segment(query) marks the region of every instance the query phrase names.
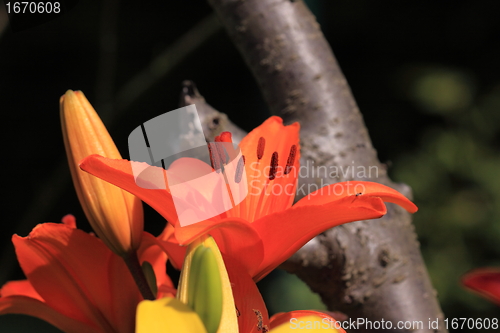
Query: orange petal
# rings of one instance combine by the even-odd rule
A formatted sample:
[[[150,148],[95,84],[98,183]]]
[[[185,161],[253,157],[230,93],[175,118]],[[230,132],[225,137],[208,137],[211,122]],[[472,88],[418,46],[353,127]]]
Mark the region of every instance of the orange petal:
[[[62,218],[61,222],[66,225],[72,228],[76,228],[76,220],[74,216],[70,214],[67,215],[66,215]]]
[[[43,302],[42,298],[36,291],[28,280],[22,280],[18,281],[10,281],[5,284],[0,290],[0,297],[17,296],[24,296],[32,298]]]
[[[171,291],[175,290],[174,286],[172,282],[166,272],[166,267],[167,255],[163,249],[159,245],[159,241],[155,237],[150,234],[145,232],[143,235],[141,246],[138,251],[138,256],[141,264],[145,261],[149,262],[152,266],[154,270],[156,278],[157,283],[157,287],[165,290],[169,289]]]
[[[170,192],[168,189],[148,189],[141,187],[136,184],[132,170],[131,163],[139,163],[126,160],[116,160],[110,159],[97,155],[91,155],[81,161],[80,168],[89,173],[123,189],[135,195],[148,204],[171,223],[175,223],[178,219]]]
[[[385,202],[389,202],[394,203],[404,208],[411,213],[415,213],[418,209],[416,205],[399,192],[387,186],[375,182],[357,181],[348,181],[329,185],[311,193],[297,202],[294,206],[315,205],[320,205],[349,196],[361,196],[380,197]]]
[[[186,246],[180,246],[177,240],[174,235],[175,229],[171,224],[167,224],[167,225],[161,235],[156,238],[160,247],[167,253],[169,260],[174,267],[179,270],[182,268],[183,263],[186,253]]]
[[[315,236],[335,226],[345,223],[354,221],[378,218],[386,214],[386,208],[381,198],[366,196],[352,196],[321,205],[294,206],[284,211],[266,216],[252,223],[252,227],[257,231],[265,247],[265,257],[258,274],[253,279],[257,282],[265,276],[294,253]]]
[[[134,312],[137,306],[143,299],[138,290],[137,286],[134,282],[129,271],[125,266],[122,258],[113,255],[109,257],[107,265],[107,273],[104,280],[100,282],[109,290],[110,300],[96,301],[95,303],[100,311],[108,320],[117,332],[134,332],[135,322]],[[99,284],[95,276],[92,278]],[[91,276],[86,278],[90,280]]]
[[[169,185],[174,202],[177,214],[180,220],[179,224],[183,226],[209,219],[220,219],[220,214],[224,214],[227,210],[231,209],[231,204],[226,185],[223,175],[212,170],[212,168],[202,161],[192,158],[180,158],[171,164],[167,172]]]
[[[12,236],[17,256],[22,269],[35,290],[44,300],[47,306],[67,317],[80,322],[85,322],[100,328],[104,331],[118,330],[125,333],[134,327],[134,318],[135,308],[141,299],[140,293],[121,258],[109,250],[99,239],[80,230],[69,227],[63,224],[46,223],[36,226],[28,237]]]
[[[298,175],[300,154],[299,150],[299,135],[300,125],[296,123],[285,127],[281,118],[274,116],[268,119],[261,125],[253,130],[241,141],[240,146],[242,153],[245,157],[245,169],[249,186],[249,193],[245,201],[247,215],[239,216],[250,221],[253,221],[266,214],[283,210],[291,206],[295,195],[296,184]],[[269,181],[269,175],[272,156],[274,152],[278,153],[278,163],[276,177],[273,181]],[[288,159],[291,149],[295,144],[296,150],[292,167],[286,175],[285,174]],[[265,141],[262,158],[259,160],[257,155],[260,137]]]
[[[175,247],[174,243],[187,245],[201,236],[207,234],[212,236],[216,241],[219,248],[225,259],[228,258],[233,258],[241,262],[252,276],[257,273],[257,270],[261,263],[264,257],[264,246],[258,234],[253,228],[251,224],[242,219],[233,218],[229,218],[221,221],[206,221],[183,227],[175,228],[166,248],[167,253],[171,256],[168,246]]]
[[[150,263],[155,273],[156,280],[156,284],[158,288],[158,293],[157,298],[167,297],[175,297],[176,291],[175,287],[167,273],[167,254],[161,241],[149,233],[145,232],[142,237],[142,241],[141,246],[137,252],[141,264],[145,261]],[[185,248],[177,246],[181,250],[185,250]]]
[[[481,268],[472,271],[463,276],[462,280],[462,284],[468,288],[476,292],[499,305],[500,305],[500,268]]]
[[[269,327],[269,319],[268,312],[259,290],[252,278],[241,265],[244,261],[226,258],[224,260],[232,287],[238,318],[239,331],[247,333],[261,333],[264,326]]]
[[[177,212],[172,195],[169,189],[165,170],[139,162],[132,162],[125,160],[116,160],[108,159],[98,155],[91,155],[84,159],[80,165],[81,169],[89,173],[123,189],[133,194],[148,204],[164,217],[167,221],[175,225],[179,224]],[[212,206],[212,193],[218,184],[205,188],[193,188],[190,184],[183,182],[188,178],[193,178],[188,174],[189,170],[196,175],[207,171],[208,165],[198,160],[190,158],[181,158],[173,163],[168,172],[168,180],[177,184],[183,183],[182,187],[175,192],[177,208],[190,212],[203,214],[208,212],[215,219],[219,219]],[[137,185],[133,171],[137,169],[146,170],[145,172],[150,172],[153,178],[149,178],[141,173],[140,180],[141,186]],[[160,181],[157,175],[162,175]],[[160,184],[164,188],[158,188]],[[147,182],[148,178],[152,182]]]

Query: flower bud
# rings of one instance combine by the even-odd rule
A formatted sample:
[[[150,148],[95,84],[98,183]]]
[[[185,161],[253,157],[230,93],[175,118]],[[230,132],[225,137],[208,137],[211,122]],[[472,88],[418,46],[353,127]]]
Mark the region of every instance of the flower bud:
[[[79,164],[82,159],[93,154],[97,154],[114,159],[121,159],[120,154],[101,120],[82,92],[68,90],[60,99],[60,108],[63,136],[70,169],[74,185],[79,199],[85,213],[93,229],[96,233],[112,251],[122,256],[135,250],[139,247],[143,230],[143,213],[141,201],[133,195],[111,184],[80,170]]]
[[[234,332],[238,332],[238,321],[235,309],[234,298],[231,285],[224,261],[215,240],[209,236],[203,236],[191,243],[188,247],[181,273],[177,294],[177,298],[196,312],[204,324],[208,333]]]

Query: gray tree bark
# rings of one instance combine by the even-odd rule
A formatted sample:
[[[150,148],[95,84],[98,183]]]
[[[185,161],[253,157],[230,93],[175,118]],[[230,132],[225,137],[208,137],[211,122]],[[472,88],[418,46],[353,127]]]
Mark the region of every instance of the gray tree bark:
[[[301,164],[317,171],[319,166],[326,166],[328,171],[301,179],[299,185],[300,195],[325,185],[346,180],[367,180],[386,184],[411,197],[409,186],[394,183],[388,178],[385,166],[379,162],[358,108],[345,79],[314,17],[302,1],[272,0],[209,0],[255,77],[272,112],[282,117],[287,124],[298,120],[301,125]],[[284,269],[297,275],[319,294],[329,310],[343,312],[353,320],[360,318],[374,322],[391,322],[392,328],[385,326],[384,332],[447,332],[443,326],[443,316],[421,255],[411,216],[398,206],[388,204],[388,214],[380,220],[354,222],[334,228],[315,238],[282,265]],[[207,105],[203,98],[190,83],[185,82],[181,103],[196,103],[201,112],[205,129],[216,135],[223,130],[236,131],[237,140],[244,134],[222,114]],[[363,324],[356,330],[360,332],[381,331]],[[406,330],[395,327],[401,320],[407,324]],[[428,323],[439,319],[439,328],[430,327]]]

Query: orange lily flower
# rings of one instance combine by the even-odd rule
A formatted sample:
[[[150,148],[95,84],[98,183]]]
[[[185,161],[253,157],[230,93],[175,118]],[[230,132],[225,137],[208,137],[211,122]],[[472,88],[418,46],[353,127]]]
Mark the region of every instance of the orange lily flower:
[[[0,290],[0,314],[23,314],[33,316],[46,321],[66,332],[74,333],[87,332],[134,332],[136,307],[143,299],[122,258],[115,254],[97,237],[77,229],[73,216],[68,216],[63,219],[64,224],[50,223],[38,224],[27,237],[12,236],[19,262],[28,280],[7,282]],[[138,251],[141,262],[147,261],[153,266],[157,280],[159,297],[173,295],[175,290],[166,272],[165,263],[167,259],[166,255],[157,245],[156,238],[144,232],[143,241]]]
[[[81,171],[78,167],[78,163],[85,157],[92,154],[99,154],[111,158],[122,158],[108,132],[98,115],[81,91],[74,92],[69,90],[60,98],[60,110],[63,136],[73,182],[82,207],[93,229],[109,248],[119,255],[124,256],[133,252],[139,247],[143,230],[143,213],[141,201],[134,196],[108,183],[104,182]]]
[[[500,305],[500,268],[479,268],[481,269],[476,269],[468,273],[462,277],[462,284],[469,289],[476,292],[482,296],[499,305]]]
[[[379,218],[387,212],[384,201],[398,204],[410,212],[416,212],[417,208],[411,201],[395,190],[377,183],[356,181],[339,183],[323,187],[300,200],[293,206],[299,171],[299,123],[284,126],[280,117],[271,117],[245,137],[240,144],[249,188],[248,195],[241,203],[229,210],[208,220],[182,227],[180,225],[169,189],[147,189],[136,185],[131,164],[140,162],[130,162],[126,160],[114,160],[95,155],[85,158],[80,165],[81,169],[136,195],[160,213],[169,223],[161,237],[170,259],[176,268],[180,268],[186,251],[178,245],[187,245],[204,234],[210,234],[216,241],[224,258],[232,258],[243,264],[256,282],[265,276],[294,253],[312,238],[330,228],[348,222]],[[182,179],[186,172],[190,173],[211,167],[200,161],[190,158],[181,158],[173,163],[167,171],[174,177]],[[210,206],[211,194],[200,188],[200,196],[196,198],[196,206]],[[219,137],[218,141],[230,141],[230,135],[225,133]]]

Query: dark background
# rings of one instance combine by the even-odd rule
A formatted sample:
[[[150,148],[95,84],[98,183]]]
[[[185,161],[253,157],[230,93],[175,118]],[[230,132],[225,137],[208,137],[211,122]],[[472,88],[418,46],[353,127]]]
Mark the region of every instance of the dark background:
[[[413,186],[415,201],[421,210],[413,217],[423,253],[446,317],[486,318],[500,316],[499,309],[487,301],[465,291],[459,285],[460,276],[474,267],[500,266],[500,28],[499,1],[473,0],[376,1],[364,0],[309,0],[308,5],[317,17],[358,102],[380,159],[388,165],[392,178]],[[193,79],[210,104],[229,115],[242,129],[251,130],[270,115],[255,81],[223,29],[209,16],[213,13],[206,2],[197,0],[171,2],[151,1],[81,1],[67,13],[51,21],[29,29],[13,32],[8,25],[4,6],[0,3],[0,99],[2,157],[0,244],[0,283],[23,277],[17,265],[10,239],[13,232],[25,236],[38,223],[58,220],[67,213],[75,214],[80,228],[90,231],[71,184],[61,136],[58,99],[67,89],[82,90],[100,114],[124,157],[128,157],[127,136],[139,124],[178,106],[181,81]],[[271,312],[320,307],[318,300],[294,277],[278,271],[262,282],[261,287]],[[147,209],[146,229],[157,235],[165,221],[151,209]],[[23,328],[30,323],[19,316],[5,316],[0,319],[0,329]]]

